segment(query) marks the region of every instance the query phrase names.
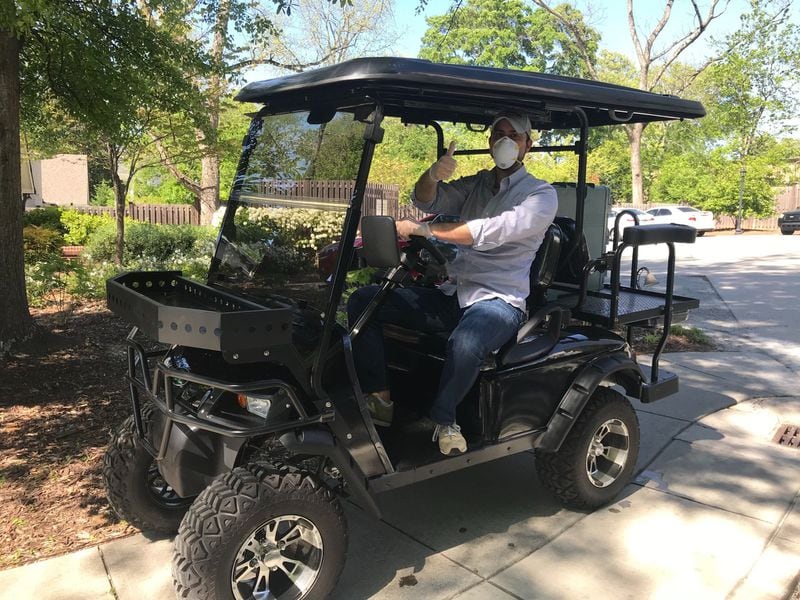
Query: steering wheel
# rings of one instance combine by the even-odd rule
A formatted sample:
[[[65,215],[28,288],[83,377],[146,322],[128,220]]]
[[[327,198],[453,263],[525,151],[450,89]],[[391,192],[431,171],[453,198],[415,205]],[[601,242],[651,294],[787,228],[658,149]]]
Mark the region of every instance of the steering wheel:
[[[429,252],[436,262],[440,265],[444,265],[446,262],[446,258],[436,246],[428,239],[422,236],[411,235],[409,238],[408,249],[418,254],[420,250],[425,250]]]

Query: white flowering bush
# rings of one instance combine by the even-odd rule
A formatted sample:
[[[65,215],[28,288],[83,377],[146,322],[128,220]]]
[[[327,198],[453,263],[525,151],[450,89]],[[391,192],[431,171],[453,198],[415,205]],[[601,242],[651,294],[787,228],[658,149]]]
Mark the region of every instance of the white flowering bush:
[[[27,298],[30,306],[39,307],[52,302],[61,307],[64,303],[68,289],[68,278],[73,268],[71,264],[59,255],[53,254],[25,264],[25,277]]]
[[[344,215],[336,212],[308,209],[295,209],[260,207],[241,208],[236,215],[236,227],[247,237],[267,242],[270,255],[283,271],[287,272],[294,268],[309,270],[315,268],[317,252],[340,238]]]

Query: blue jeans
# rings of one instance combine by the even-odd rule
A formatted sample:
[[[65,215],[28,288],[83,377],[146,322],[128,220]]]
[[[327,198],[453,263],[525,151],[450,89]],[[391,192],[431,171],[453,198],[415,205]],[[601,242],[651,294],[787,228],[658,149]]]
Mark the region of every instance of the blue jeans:
[[[477,302],[464,309],[460,309],[456,296],[447,296],[435,288],[398,288],[387,295],[384,303],[354,341],[354,356],[359,379],[365,393],[388,389],[382,328],[384,322],[410,329],[429,332],[450,331],[438,393],[429,414],[437,424],[448,425],[456,422],[456,408],[474,384],[486,356],[503,346],[518,330],[524,319],[524,312],[497,298]],[[378,286],[368,286],[355,290],[348,302],[348,318],[351,326],[377,292]]]

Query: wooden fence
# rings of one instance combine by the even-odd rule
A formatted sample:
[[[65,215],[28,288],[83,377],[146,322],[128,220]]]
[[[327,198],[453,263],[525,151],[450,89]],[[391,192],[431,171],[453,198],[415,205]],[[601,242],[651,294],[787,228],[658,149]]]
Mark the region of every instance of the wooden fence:
[[[780,213],[784,211],[800,209],[800,184],[793,184],[795,185],[785,186],[784,190],[776,197],[776,211]]]
[[[307,208],[345,212],[351,199],[355,185],[355,181],[323,180],[302,180],[298,181],[263,180],[254,194],[243,194],[243,198],[269,206]],[[368,183],[366,187],[362,215],[388,215],[397,218],[421,218],[425,214],[410,205],[400,207],[399,202],[399,185]],[[159,224],[199,224],[199,216],[193,205],[162,205],[128,204],[125,211],[126,217],[145,222]],[[776,197],[776,213],[800,207],[800,185],[788,186]],[[765,218],[743,218],[742,227],[748,230],[777,230],[777,215]],[[86,205],[73,205],[68,207],[85,213],[115,215],[115,208]],[[714,215],[718,229],[733,229],[735,225],[735,215]],[[621,206],[647,210],[654,205],[619,204]]]
[[[349,204],[355,188],[355,182],[351,180],[299,180],[295,181],[279,180],[262,180],[258,185],[256,193],[242,193],[242,198],[268,206],[274,206],[339,211],[344,212]],[[399,186],[395,184],[367,183],[362,208],[362,215],[397,215],[399,210]]]
[[[125,216],[135,220],[156,224],[164,224],[175,225],[184,224],[199,225],[198,211],[191,205],[163,205],[141,204],[127,204],[125,210]],[[116,216],[116,209],[112,207],[87,205],[72,205],[67,208],[90,214]]]

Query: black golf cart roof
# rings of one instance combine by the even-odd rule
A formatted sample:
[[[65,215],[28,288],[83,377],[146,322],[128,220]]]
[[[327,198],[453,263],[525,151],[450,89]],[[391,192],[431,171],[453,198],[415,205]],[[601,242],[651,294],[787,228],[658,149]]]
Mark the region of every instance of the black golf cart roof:
[[[357,107],[381,102],[385,116],[399,117],[409,123],[426,123],[434,120],[489,125],[493,115],[503,108],[516,108],[529,114],[534,129],[544,130],[581,127],[578,108],[585,113],[588,126],[696,118],[704,116],[705,111],[701,103],[602,82],[516,70],[434,63],[426,60],[387,57],[354,59],[340,64],[264,81],[250,83],[236,95],[236,100],[265,104],[264,113],[271,114],[301,110],[315,111],[322,122],[325,114],[337,109],[357,111]]]

